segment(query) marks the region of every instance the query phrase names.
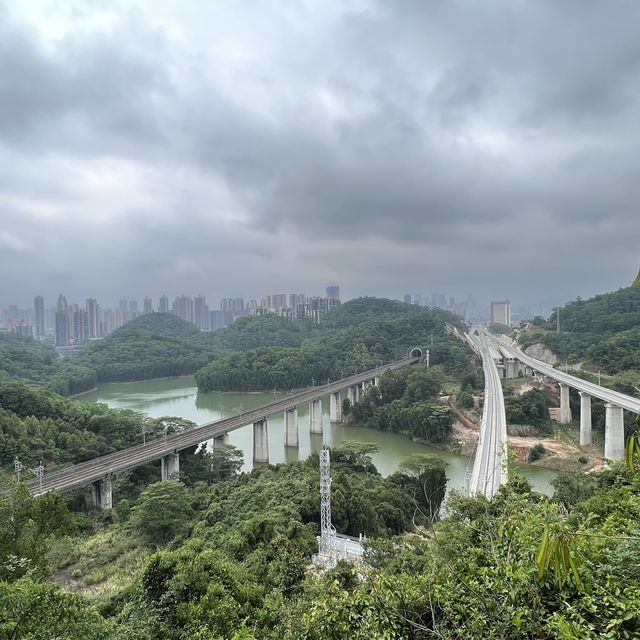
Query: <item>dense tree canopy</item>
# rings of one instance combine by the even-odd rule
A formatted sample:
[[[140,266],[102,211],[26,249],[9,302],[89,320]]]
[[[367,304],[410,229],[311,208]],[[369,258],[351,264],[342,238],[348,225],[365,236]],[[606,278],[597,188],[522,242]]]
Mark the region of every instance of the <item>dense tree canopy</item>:
[[[415,365],[395,371],[386,373],[382,376],[378,387],[372,386],[364,394],[361,400],[352,407],[346,406],[349,421],[386,431],[404,434],[423,442],[434,444],[447,442],[450,438],[453,420],[449,407],[438,400],[445,377],[440,368],[428,368],[424,365]]]
[[[567,359],[572,362],[584,362],[593,369],[615,374],[631,370],[640,371],[640,287],[631,287],[596,296],[588,300],[578,299],[559,309],[561,333],[555,333],[557,314],[556,310],[547,321],[537,320],[530,330],[521,333],[520,340],[524,347],[539,342],[544,343],[563,360]],[[615,380],[612,384],[622,390]],[[629,388],[625,392],[633,392]]]
[[[0,380],[4,378],[11,378],[38,385],[63,395],[69,395],[82,392],[94,387],[96,383],[96,375],[94,370],[71,361],[61,359],[54,348],[37,341],[32,338],[13,333],[0,333]]]
[[[197,372],[196,380],[201,391],[252,391],[270,389],[290,389],[338,379],[405,356],[413,345],[430,345],[431,364],[441,364],[447,372],[459,372],[465,370],[473,356],[464,344],[451,335],[439,312],[422,310],[394,320],[369,322],[309,338],[298,347],[267,347],[238,352],[222,357]]]

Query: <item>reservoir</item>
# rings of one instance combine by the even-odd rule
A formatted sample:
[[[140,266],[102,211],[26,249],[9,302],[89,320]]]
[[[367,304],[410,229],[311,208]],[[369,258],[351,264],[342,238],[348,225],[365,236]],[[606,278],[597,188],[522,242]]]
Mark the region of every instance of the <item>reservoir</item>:
[[[269,459],[272,464],[304,459],[313,451],[318,451],[323,445],[336,446],[345,441],[352,441],[376,443],[380,450],[371,456],[376,467],[383,476],[391,475],[406,456],[416,453],[426,453],[446,461],[450,489],[464,490],[473,462],[470,458],[417,443],[402,435],[361,427],[330,423],[328,396],[323,401],[323,434],[309,434],[307,404],[298,407],[299,419],[299,448],[284,447],[283,414],[276,414],[268,418],[269,440]],[[199,393],[193,377],[187,377],[131,383],[115,383],[101,384],[97,390],[82,396],[79,400],[105,403],[110,407],[136,410],[152,417],[177,416],[201,424],[238,414],[285,397],[286,393]],[[554,490],[550,483],[557,476],[557,471],[520,464],[519,471],[528,478],[536,490],[551,494]],[[229,432],[229,442],[243,451],[245,461],[243,471],[252,469],[253,430],[251,425]]]

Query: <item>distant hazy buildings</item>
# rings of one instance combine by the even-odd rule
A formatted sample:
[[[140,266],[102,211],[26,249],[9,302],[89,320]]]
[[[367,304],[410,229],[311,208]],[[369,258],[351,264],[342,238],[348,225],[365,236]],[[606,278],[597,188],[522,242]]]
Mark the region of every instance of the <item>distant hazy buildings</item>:
[[[491,301],[491,322],[495,324],[500,324],[510,326],[511,324],[511,305],[509,300],[502,301]]]
[[[335,284],[331,284],[326,287],[326,298],[334,300],[340,300],[340,287]]]
[[[34,299],[34,337],[38,340],[43,340],[45,337],[45,315],[44,300],[42,296],[36,296]]]
[[[44,298],[39,295],[34,298],[33,309],[19,309],[15,304],[2,311],[1,330],[14,332],[48,342],[60,347],[69,347],[104,337],[140,315],[137,300],[120,299],[116,308],[102,308],[95,297],[87,298],[84,305],[69,303],[64,295],[59,294],[55,307],[46,308]],[[199,330],[210,331],[226,327],[240,317],[271,314],[283,317],[293,322],[319,322],[322,316],[340,303],[338,285],[330,285],[326,287],[327,297],[307,296],[303,293],[280,293],[265,295],[259,302],[238,297],[221,298],[219,309],[211,309],[207,303],[205,296],[200,294],[192,298],[183,294],[176,297],[171,305],[168,297],[164,294],[159,298],[158,311],[164,313],[173,313],[184,320],[193,323]],[[152,297],[145,295],[142,305],[143,314],[154,313]]]

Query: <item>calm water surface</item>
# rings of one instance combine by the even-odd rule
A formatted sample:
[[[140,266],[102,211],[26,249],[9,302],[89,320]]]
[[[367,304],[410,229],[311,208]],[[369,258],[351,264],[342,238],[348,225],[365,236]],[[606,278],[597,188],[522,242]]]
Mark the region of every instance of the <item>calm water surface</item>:
[[[192,376],[180,378],[133,383],[100,384],[98,390],[82,396],[79,400],[104,403],[113,408],[125,408],[142,412],[152,417],[177,416],[202,424],[243,412],[283,397],[285,393],[199,393]],[[329,416],[329,398],[323,398],[323,434],[310,434],[308,426],[308,409],[306,405],[299,406],[299,450],[283,446],[283,414],[268,417],[270,463],[286,462],[306,458],[310,452],[319,450],[323,445],[335,446],[345,440],[377,443],[381,451],[372,455],[375,466],[385,476],[394,472],[405,457],[414,453],[429,453],[446,461],[450,488],[464,490],[472,464],[472,459],[413,442],[405,436],[366,428],[330,423]],[[252,468],[252,425],[229,432],[229,442],[243,451],[245,460],[244,471]],[[558,472],[524,465],[519,468],[537,490],[552,494],[553,489],[550,484]]]

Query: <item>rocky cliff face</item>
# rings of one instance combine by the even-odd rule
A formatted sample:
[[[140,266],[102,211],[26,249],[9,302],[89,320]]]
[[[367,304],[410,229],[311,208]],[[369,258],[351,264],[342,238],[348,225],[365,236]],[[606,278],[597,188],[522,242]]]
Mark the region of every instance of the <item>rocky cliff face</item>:
[[[558,357],[545,345],[541,343],[537,343],[531,345],[525,349],[525,353],[530,356],[541,360],[549,364],[554,365],[558,362]]]

